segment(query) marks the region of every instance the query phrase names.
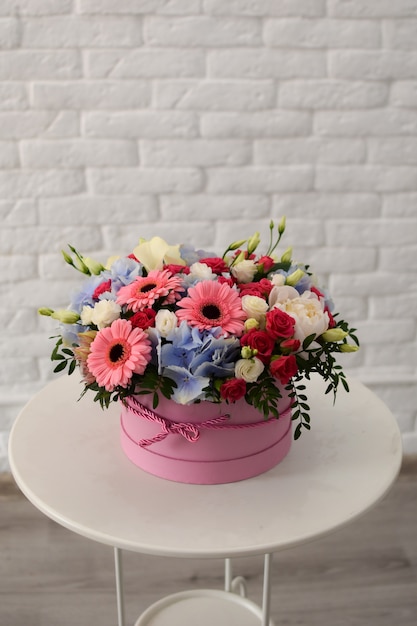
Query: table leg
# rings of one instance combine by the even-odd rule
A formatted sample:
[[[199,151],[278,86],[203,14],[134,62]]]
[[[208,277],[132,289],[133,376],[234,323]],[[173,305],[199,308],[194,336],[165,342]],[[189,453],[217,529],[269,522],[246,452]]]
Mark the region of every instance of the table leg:
[[[122,558],[122,552],[119,548],[115,547],[114,550],[115,570],[116,588],[117,604],[118,622],[118,626],[125,626],[124,594],[123,587],[123,581]]]
[[[271,587],[271,570],[272,554],[264,554],[264,569],[263,592],[263,599],[262,608],[263,612],[262,621],[262,626],[269,626],[270,622],[270,609]]]

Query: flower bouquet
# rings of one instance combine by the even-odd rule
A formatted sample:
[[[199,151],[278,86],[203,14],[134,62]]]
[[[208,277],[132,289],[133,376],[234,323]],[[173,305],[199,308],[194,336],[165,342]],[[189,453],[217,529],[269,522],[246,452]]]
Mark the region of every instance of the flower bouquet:
[[[353,330],[333,312],[333,304],[326,291],[318,287],[308,266],[293,261],[291,247],[278,255],[277,249],[285,229],[284,217],[277,226],[271,221],[269,246],[261,256],[256,254],[260,241],[259,233],[229,245],[222,256],[186,245],[170,245],[158,237],[141,241],[128,256],[110,258],[105,265],[83,256],[72,246],[63,255],[66,262],[87,276],[80,290],[74,294],[67,309],[41,308],[39,312],[60,322],[59,334],[51,358],[57,362],[54,372],[67,370],[70,375],[79,366],[84,386],[82,394],[90,390],[103,408],[118,400],[122,403],[121,435],[123,448],[131,460],[152,473],[184,482],[228,482],[259,473],[278,463],[288,451],[292,432],[295,439],[310,428],[309,406],[303,382],[316,372],[328,383],[325,393],[336,393],[340,384],[348,391],[346,378],[334,355],[341,352],[355,352],[359,344]],[[214,476],[207,477],[207,468],[215,468]],[[170,465],[168,470],[160,470],[161,465]],[[220,457],[212,458],[213,448]]]

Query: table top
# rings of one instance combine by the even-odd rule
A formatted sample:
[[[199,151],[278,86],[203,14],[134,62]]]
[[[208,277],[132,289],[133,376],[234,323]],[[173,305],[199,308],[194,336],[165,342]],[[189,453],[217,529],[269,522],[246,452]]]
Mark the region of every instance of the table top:
[[[102,543],[148,554],[193,558],[246,556],[276,551],[317,538],[344,525],[366,511],[384,497],[399,472],[402,457],[401,438],[397,423],[390,411],[372,392],[355,379],[349,379],[350,392],[339,391],[334,406],[332,394],[324,395],[325,383],[319,378],[306,382],[311,414],[312,430],[293,443],[289,454],[282,463],[264,474],[244,481],[222,485],[190,485],[171,482],[148,474],[131,463],[121,450],[119,439],[119,408],[116,404],[103,411],[88,394],[78,401],[82,388],[78,375],[58,377],[37,394],[20,413],[12,429],[9,446],[9,457],[12,471],[19,486],[30,501],[46,515],[70,530]]]

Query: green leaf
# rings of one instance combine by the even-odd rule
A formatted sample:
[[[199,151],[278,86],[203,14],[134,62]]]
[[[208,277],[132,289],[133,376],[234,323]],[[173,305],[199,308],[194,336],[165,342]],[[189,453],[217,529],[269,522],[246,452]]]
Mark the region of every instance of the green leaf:
[[[55,373],[57,373],[64,370],[65,369],[67,365],[67,361],[65,360],[66,361],[62,361],[59,363],[58,364],[53,371]]]

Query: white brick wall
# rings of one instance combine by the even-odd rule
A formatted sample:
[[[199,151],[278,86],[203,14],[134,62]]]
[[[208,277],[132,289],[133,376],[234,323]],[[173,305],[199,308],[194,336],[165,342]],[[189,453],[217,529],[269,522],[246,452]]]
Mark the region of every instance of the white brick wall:
[[[130,249],[139,238],[159,234],[171,241],[185,241],[221,251],[225,243],[259,230],[266,236],[269,220],[288,215],[287,245],[293,244],[298,258],[309,261],[331,290],[338,308],[358,328],[363,350],[344,359],[344,366],[371,386],[393,410],[402,429],[406,453],[417,453],[417,19],[417,0],[98,0],[1,0],[0,7],[0,251],[2,298],[0,308],[0,471],[7,469],[6,442],[11,425],[22,404],[51,377],[49,323],[35,314],[39,305],[66,306],[69,290],[78,284],[76,276],[64,265],[59,252],[68,242],[104,261],[107,254]]]

